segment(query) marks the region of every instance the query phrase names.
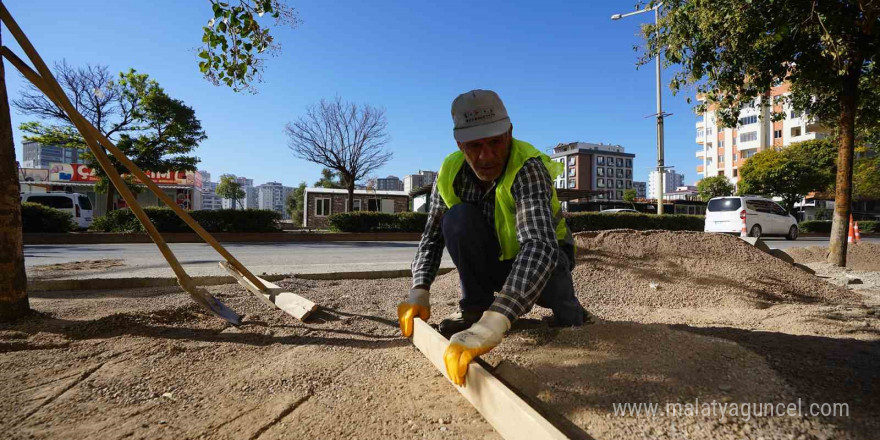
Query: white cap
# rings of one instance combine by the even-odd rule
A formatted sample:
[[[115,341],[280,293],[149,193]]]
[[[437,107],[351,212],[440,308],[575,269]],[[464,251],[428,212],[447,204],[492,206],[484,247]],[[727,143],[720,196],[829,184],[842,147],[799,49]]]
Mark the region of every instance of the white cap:
[[[465,142],[500,135],[511,129],[511,123],[504,104],[495,92],[488,90],[473,90],[460,95],[453,101],[451,111],[454,124],[454,137],[457,142]]]

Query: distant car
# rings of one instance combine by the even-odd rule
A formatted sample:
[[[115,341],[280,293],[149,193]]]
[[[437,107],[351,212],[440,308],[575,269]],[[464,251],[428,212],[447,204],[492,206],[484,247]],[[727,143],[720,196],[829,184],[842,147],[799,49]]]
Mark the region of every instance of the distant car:
[[[31,202],[58,209],[71,215],[78,228],[82,229],[86,229],[92,224],[93,218],[93,208],[90,200],[85,194],[75,193],[51,191],[49,192],[20,193],[21,202]]]
[[[617,208],[613,209],[608,209],[600,211],[602,213],[639,213],[639,211],[633,209],[621,208]]]
[[[789,240],[796,240],[798,236],[798,228],[796,219],[774,201],[762,197],[752,196],[730,196],[710,199],[707,205],[704,228],[705,232],[731,233],[740,234],[745,221],[747,234],[751,237],[772,236],[783,236]]]

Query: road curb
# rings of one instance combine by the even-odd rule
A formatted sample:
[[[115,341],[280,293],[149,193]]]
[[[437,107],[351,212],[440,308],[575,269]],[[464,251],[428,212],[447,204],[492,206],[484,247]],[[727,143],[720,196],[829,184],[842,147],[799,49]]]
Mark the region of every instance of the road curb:
[[[151,278],[101,278],[79,279],[39,280],[28,280],[27,291],[36,292],[74,290],[106,290],[111,289],[178,286],[177,279],[173,277],[155,277]],[[407,269],[393,270],[346,272],[258,275],[263,279],[274,282],[290,277],[294,278],[312,280],[372,279],[395,278],[411,276],[411,270]],[[192,278],[197,285],[206,286],[233,284],[237,282],[233,276],[200,276]],[[438,275],[446,274],[455,268],[439,268]]]
[[[421,239],[421,233],[413,232],[335,233],[263,232],[265,233],[216,233],[210,234],[221,243],[286,242],[327,242],[350,241],[417,241]],[[142,243],[153,243],[150,237],[145,233],[111,233],[86,232],[82,233],[23,233],[23,241],[25,245],[119,244]],[[205,243],[202,239],[195,233],[160,233],[167,243]]]

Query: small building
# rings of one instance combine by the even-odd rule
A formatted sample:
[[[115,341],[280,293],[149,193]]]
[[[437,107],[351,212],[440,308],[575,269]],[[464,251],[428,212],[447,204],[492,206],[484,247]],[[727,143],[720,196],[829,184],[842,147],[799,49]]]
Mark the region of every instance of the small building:
[[[701,200],[696,186],[677,186],[674,191],[668,191],[664,193],[664,200]]]
[[[348,191],[344,189],[318,188],[306,188],[304,192],[304,203],[303,224],[305,228],[316,229],[329,229],[328,217],[333,214],[347,211]],[[409,202],[409,195],[403,191],[354,190],[353,211],[364,211],[393,213],[404,212],[408,210]]]

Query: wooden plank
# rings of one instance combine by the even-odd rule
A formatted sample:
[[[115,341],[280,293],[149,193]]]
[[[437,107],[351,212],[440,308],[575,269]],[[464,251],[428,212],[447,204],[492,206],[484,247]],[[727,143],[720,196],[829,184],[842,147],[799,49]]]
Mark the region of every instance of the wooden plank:
[[[568,439],[564,434],[478,363],[472,362],[469,366],[466,378],[466,387],[455,387],[481,414],[504,439],[511,440]],[[413,343],[447,379],[443,356],[449,341],[418,317],[414,321]]]
[[[302,321],[303,321],[318,308],[317,304],[303,297],[290,292],[285,291],[280,287],[264,279],[257,277],[266,287],[267,291],[262,290],[252,283],[239,272],[228,262],[219,262],[219,265],[237,279],[239,283],[271,307],[276,307]]]

